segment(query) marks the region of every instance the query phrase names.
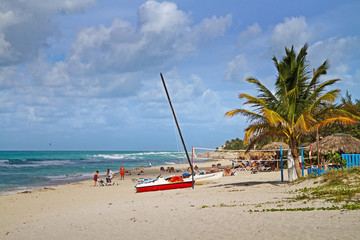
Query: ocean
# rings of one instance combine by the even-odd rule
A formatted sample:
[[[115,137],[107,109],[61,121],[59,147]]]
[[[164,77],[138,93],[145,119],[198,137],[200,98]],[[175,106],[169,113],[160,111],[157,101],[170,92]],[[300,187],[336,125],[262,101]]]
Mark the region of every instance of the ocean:
[[[95,171],[99,171],[100,175],[105,174],[107,169],[111,169],[114,173],[119,171],[122,164],[127,169],[143,166],[148,166],[149,162],[152,162],[152,166],[157,166],[187,163],[187,159],[184,152],[136,151],[0,151],[0,195],[4,195],[34,189],[62,184],[84,180],[92,178]]]

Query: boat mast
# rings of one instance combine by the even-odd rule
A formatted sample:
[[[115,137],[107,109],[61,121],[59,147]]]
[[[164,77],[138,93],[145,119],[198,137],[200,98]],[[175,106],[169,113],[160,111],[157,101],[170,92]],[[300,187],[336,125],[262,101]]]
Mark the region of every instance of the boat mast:
[[[184,140],[182,136],[182,135],[177,119],[175,112],[173,108],[171,100],[165,83],[162,73],[160,73],[160,74],[165,91],[171,108],[176,125],[182,142],[184,148],[188,161],[189,164],[191,169],[192,177],[192,187],[194,190],[194,173],[193,166],[190,160],[190,158],[188,154]]]

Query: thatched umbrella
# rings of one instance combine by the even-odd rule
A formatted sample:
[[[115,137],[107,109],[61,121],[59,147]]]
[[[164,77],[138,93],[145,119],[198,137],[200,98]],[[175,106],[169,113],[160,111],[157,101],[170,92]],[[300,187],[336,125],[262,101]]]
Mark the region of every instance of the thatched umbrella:
[[[265,144],[262,148],[262,150],[279,150],[281,145],[284,151],[285,150],[289,148],[289,145],[283,142],[273,142],[271,143],[270,143],[266,145]]]
[[[350,154],[351,153],[360,153],[360,140],[349,135],[345,134],[333,134],[335,135],[328,136],[324,138],[319,142],[320,154],[325,155],[328,150],[332,150],[332,153],[341,152]],[[316,142],[312,144],[312,151],[317,152],[317,146]]]

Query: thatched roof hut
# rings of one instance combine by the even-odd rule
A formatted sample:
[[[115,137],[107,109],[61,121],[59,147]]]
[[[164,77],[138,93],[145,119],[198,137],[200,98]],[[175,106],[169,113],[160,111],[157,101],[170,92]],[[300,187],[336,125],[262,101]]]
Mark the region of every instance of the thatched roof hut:
[[[273,152],[267,152],[263,151],[251,150],[247,152],[244,150],[238,150],[230,151],[232,150],[228,150],[224,151],[210,151],[198,156],[199,157],[203,157],[212,159],[217,160],[225,160],[225,159],[229,160],[241,158],[242,159],[250,159],[269,158],[273,157]]]
[[[351,153],[360,153],[360,140],[349,135],[345,134],[333,134],[335,135],[328,136],[319,141],[320,154],[325,155],[328,150],[332,150],[332,153],[341,152],[350,154]],[[312,151],[316,153],[317,153],[317,146],[316,142],[315,142],[311,144],[312,146]]]
[[[269,152],[258,151],[254,150],[251,150],[247,152],[243,151],[244,152],[238,152],[238,157],[241,157],[246,159],[250,159],[264,157],[268,158],[269,157],[273,156],[273,153]]]
[[[289,147],[289,145],[283,142],[273,142],[263,146],[262,149],[263,150],[280,150],[280,146],[282,146],[283,150],[287,150]]]

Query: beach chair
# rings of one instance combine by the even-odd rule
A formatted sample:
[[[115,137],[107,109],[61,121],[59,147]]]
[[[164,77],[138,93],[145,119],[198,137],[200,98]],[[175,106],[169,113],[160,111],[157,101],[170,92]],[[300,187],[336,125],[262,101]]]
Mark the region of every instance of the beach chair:
[[[115,183],[112,178],[107,177],[106,180],[106,184],[104,185],[109,186],[114,185],[118,185],[118,183]]]
[[[259,172],[265,172],[265,168],[266,170],[265,166],[262,165],[258,167]]]
[[[105,179],[99,178],[98,179],[99,186],[105,186],[106,184],[107,183],[103,180]]]

